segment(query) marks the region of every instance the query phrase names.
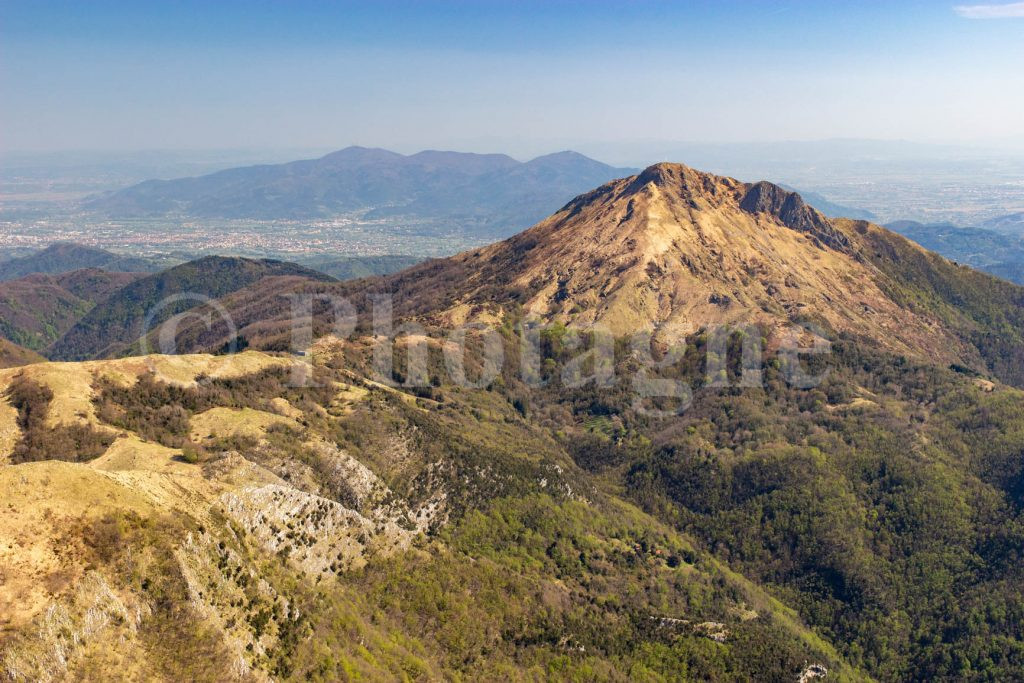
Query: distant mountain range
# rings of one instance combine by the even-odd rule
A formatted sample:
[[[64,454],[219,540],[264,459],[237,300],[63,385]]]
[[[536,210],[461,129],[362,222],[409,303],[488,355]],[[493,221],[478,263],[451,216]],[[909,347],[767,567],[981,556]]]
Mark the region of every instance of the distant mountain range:
[[[523,163],[503,154],[481,154],[435,151],[425,151],[407,156],[381,149],[350,147],[317,159],[228,169],[203,176],[170,180],[151,180],[88,200],[85,208],[114,217],[158,217],[173,216],[218,219],[300,220],[329,217],[365,209],[365,219],[404,217],[412,219],[442,221],[490,235],[510,233],[538,222],[576,195],[607,181],[635,173],[637,169],[613,167],[569,150],[547,155]],[[815,192],[800,191],[807,202],[829,216],[877,221],[870,211],[837,204]]]
[[[443,220],[455,227],[472,226],[492,232],[509,232],[529,226],[554,211],[577,194],[604,182],[633,173],[633,169],[612,167],[571,151],[542,156],[524,163],[502,154],[478,154],[438,151],[425,151],[408,156],[381,149],[350,147],[317,159],[237,168],[198,177],[169,180],[150,180],[107,195],[92,197],[84,207],[114,217],[185,216],[203,218],[277,220],[326,218],[354,211],[366,211],[366,218],[409,216],[420,219]]]

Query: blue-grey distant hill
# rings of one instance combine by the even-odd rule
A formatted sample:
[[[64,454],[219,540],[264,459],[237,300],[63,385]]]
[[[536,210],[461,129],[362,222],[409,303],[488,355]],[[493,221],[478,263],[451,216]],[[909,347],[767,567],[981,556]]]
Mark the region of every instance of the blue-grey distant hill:
[[[1020,236],[1024,236],[1024,211],[1022,211],[987,220],[982,223],[982,227],[1004,233]]]
[[[960,227],[945,223],[926,224],[909,220],[890,222],[886,227],[907,237],[929,250],[934,251],[950,259],[1019,284],[1024,285],[1024,239],[1018,236],[1001,233],[991,229],[971,227]]]
[[[66,242],[58,242],[29,255],[0,262],[0,281],[12,280],[33,274],[58,274],[85,268],[97,268],[110,272],[154,272],[165,266],[161,260],[120,255],[98,248]]]
[[[116,218],[183,216],[201,218],[278,220],[326,218],[353,211],[368,210],[367,218],[406,217],[444,222],[454,229],[474,229],[490,234],[516,231],[545,218],[575,196],[605,182],[634,173],[636,169],[616,168],[568,150],[522,162],[502,154],[477,154],[426,150],[409,156],[380,149],[350,147],[317,159],[230,169],[203,176],[170,180],[150,180],[106,195],[92,197],[85,207]]]

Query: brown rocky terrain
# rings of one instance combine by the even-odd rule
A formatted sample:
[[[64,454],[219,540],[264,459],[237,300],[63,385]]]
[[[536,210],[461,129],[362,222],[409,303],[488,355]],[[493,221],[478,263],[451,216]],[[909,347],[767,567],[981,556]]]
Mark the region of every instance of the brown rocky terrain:
[[[491,294],[496,281],[517,294],[524,312],[540,318],[585,327],[600,325],[618,336],[649,328],[667,340],[677,340],[711,324],[744,322],[784,324],[798,317],[824,321],[831,329],[866,335],[901,353],[927,350],[947,355],[960,345],[929,315],[905,311],[879,288],[884,275],[859,255],[857,235],[850,224],[830,221],[795,195],[767,182],[747,184],[673,164],[658,164],[633,177],[616,181],[574,200],[555,215],[510,240],[451,258],[449,267],[467,274],[444,314],[452,323],[499,312]],[[429,277],[419,287],[432,290]]]
[[[796,321],[811,321],[896,353],[999,372],[1003,352],[990,349],[994,307],[1011,313],[1007,322],[1018,336],[1024,329],[1019,312],[1024,290],[956,265],[883,228],[861,221],[827,218],[796,195],[768,182],[747,183],[664,162],[581,195],[543,222],[509,239],[445,259],[428,261],[393,275],[335,284],[301,282],[249,287],[221,300],[242,339],[256,347],[286,349],[290,341],[294,294],[301,292],[348,297],[362,314],[370,311],[372,295],[391,294],[397,318],[447,326],[473,321],[497,323],[510,313],[585,328],[600,326],[618,336],[649,329],[664,341],[676,341],[710,325],[756,323],[775,331]],[[215,350],[230,341],[225,326],[183,322],[178,331],[179,351]],[[325,300],[314,301],[316,336],[331,331],[331,310]]]

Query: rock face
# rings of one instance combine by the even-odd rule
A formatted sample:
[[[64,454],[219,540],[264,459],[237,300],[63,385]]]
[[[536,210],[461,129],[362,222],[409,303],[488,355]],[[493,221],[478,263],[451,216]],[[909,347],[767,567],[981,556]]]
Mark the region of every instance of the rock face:
[[[849,247],[850,243],[848,238],[833,227],[823,215],[805,203],[798,193],[787,191],[776,185],[765,181],[761,181],[750,186],[740,201],[740,208],[752,214],[764,213],[776,218],[784,225],[793,229],[809,233],[820,239],[824,243],[835,249],[844,249]]]

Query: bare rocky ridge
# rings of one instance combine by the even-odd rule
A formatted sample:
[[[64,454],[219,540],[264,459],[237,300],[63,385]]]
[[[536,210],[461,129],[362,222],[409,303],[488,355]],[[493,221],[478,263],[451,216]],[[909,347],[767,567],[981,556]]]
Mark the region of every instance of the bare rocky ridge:
[[[764,213],[776,218],[788,227],[812,234],[826,244],[836,249],[844,249],[849,247],[850,243],[848,238],[833,227],[825,216],[805,203],[799,194],[787,191],[765,180],[751,185],[740,201],[740,208],[752,214]]]

